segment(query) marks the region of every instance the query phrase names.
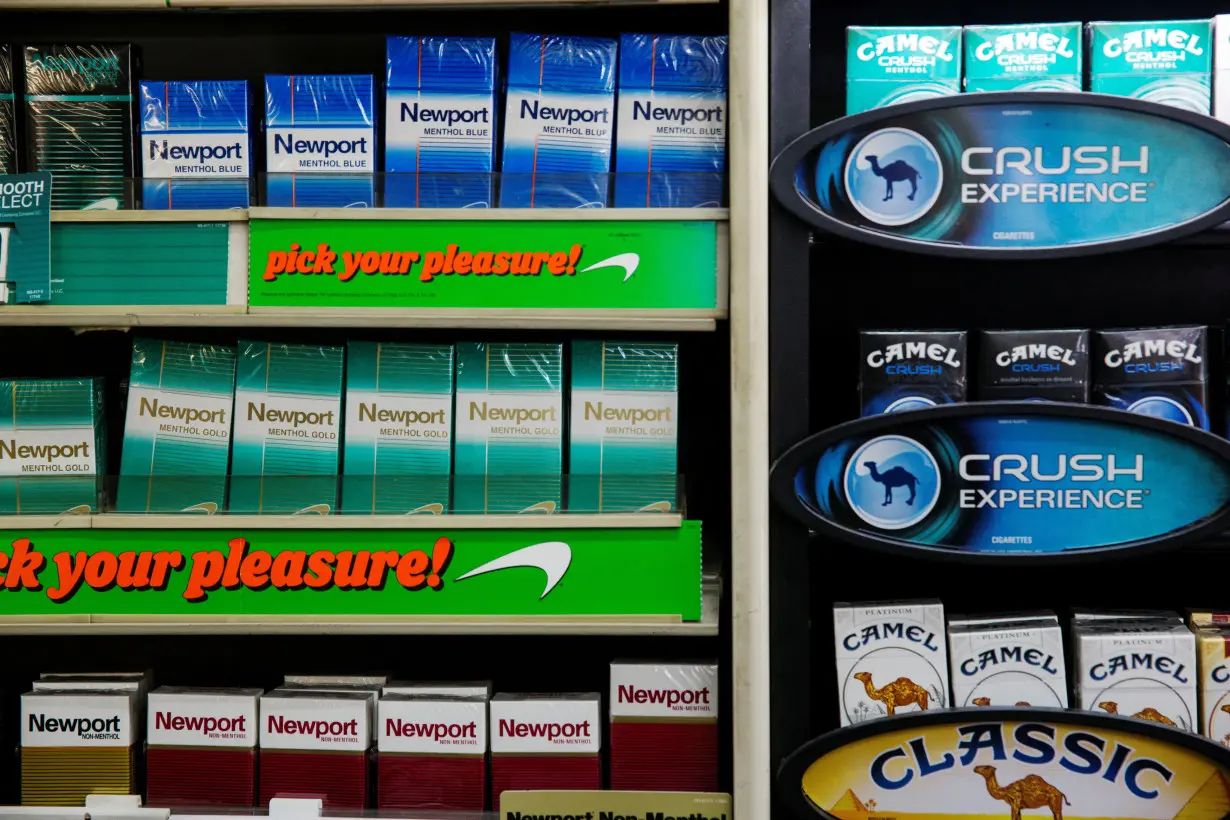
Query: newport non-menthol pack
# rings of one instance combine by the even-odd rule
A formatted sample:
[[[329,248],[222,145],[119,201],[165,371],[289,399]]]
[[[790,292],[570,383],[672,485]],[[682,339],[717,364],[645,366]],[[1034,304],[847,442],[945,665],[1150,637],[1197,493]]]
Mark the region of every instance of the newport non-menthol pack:
[[[133,153],[133,48],[126,44],[88,44],[29,45],[25,46],[26,168],[30,171],[49,171],[56,177],[51,196],[52,209],[78,210],[90,206],[108,210],[131,205],[127,179],[135,176]]]
[[[492,693],[492,683],[488,681],[462,682],[431,682],[391,681],[382,687],[382,696],[399,695],[424,696],[443,696],[467,698],[472,697],[481,697],[489,700]]]
[[[134,340],[116,510],[128,512],[171,512],[188,511],[212,514],[225,508],[234,403],[236,351],[231,347],[138,338]]]
[[[259,689],[218,689],[163,686],[149,693],[147,713],[147,803],[158,806],[220,806],[251,807],[256,801],[256,789]]]
[[[443,513],[449,510],[453,428],[454,346],[450,345],[351,342],[347,349],[342,502],[343,512],[382,514]]]
[[[17,138],[15,97],[13,76],[12,47],[6,44],[0,44],[0,174],[15,174],[17,170],[17,159],[19,152]]]
[[[99,477],[106,474],[106,430],[104,414],[103,384],[101,379],[0,381],[0,512],[22,514],[83,514],[101,511]]]
[[[676,508],[677,486],[678,378],[678,345],[673,343],[580,340],[572,342],[569,496],[569,510],[589,512],[644,511],[668,512]]]
[[[259,762],[260,807],[267,807],[271,798],[289,794],[309,794],[322,797],[325,808],[362,809],[366,805],[370,783],[368,754],[373,742],[374,698],[371,693],[280,689],[263,694],[260,701]]]
[[[875,27],[852,26],[847,28],[847,115],[893,104],[960,94],[962,73],[962,28],[957,26]]]
[[[135,693],[114,691],[83,692],[35,691],[21,695],[20,727],[21,759],[21,803],[28,806],[82,806],[90,794],[134,794],[137,782],[136,757],[142,740]]]
[[[564,411],[562,390],[563,352],[560,343],[480,343],[468,342],[457,344],[456,407],[454,473],[454,510],[467,513],[526,512],[552,513],[560,509]]]
[[[1088,403],[1090,386],[1089,331],[1080,329],[1061,330],[1011,331],[983,331],[979,338],[979,370],[978,395],[981,400],[1057,401],[1079,403]]]
[[[616,207],[717,207],[722,205],[726,164],[727,102],[727,36],[623,34],[620,39],[615,200]]]
[[[967,389],[966,364],[966,331],[866,331],[860,333],[861,364],[859,385],[862,416],[899,412],[965,401]]]
[[[141,138],[139,148],[143,165],[142,202],[143,209],[218,209],[247,208],[250,204],[251,146],[249,127],[249,97],[247,81],[142,81],[140,85]]]
[[[490,701],[492,794],[496,798],[505,791],[538,790],[595,790],[601,788],[601,697],[597,692],[583,694],[497,695]]]
[[[500,200],[503,207],[606,207],[615,123],[615,90],[617,41],[606,38],[515,33],[511,36]]]
[[[963,33],[964,53],[964,91],[969,92],[1020,91],[1052,91],[1081,92],[1083,85],[1083,36],[1081,22],[966,26]]]
[[[241,341],[238,348],[229,511],[264,514],[333,513],[337,506],[337,479],[340,453],[344,352],[342,347],[295,345]]]
[[[1169,105],[1204,114],[1210,113],[1213,57],[1212,21],[1207,19],[1115,22],[1093,22],[1088,24],[1090,51],[1091,91]]]
[[[481,696],[464,697],[436,695],[390,695],[381,698],[378,705],[378,741],[379,761],[377,809],[384,809],[482,812],[486,803],[488,732],[488,698]]]
[[[1100,331],[1094,334],[1094,402],[1126,411],[1210,429],[1208,410],[1208,328],[1203,326]]]
[[[1062,632],[1057,620],[1052,616],[1048,619],[989,622],[976,624],[950,625],[948,634],[953,707],[988,706],[1021,706],[1067,708],[1068,703]]]
[[[439,37],[391,36],[387,38],[387,83],[385,125],[384,204],[389,207],[492,207],[497,125],[496,83],[498,62],[494,37]]]
[[[265,82],[266,165],[268,174],[266,195],[269,206],[290,207],[374,207],[374,173],[376,169],[375,126],[375,85],[373,75],[266,75]]]

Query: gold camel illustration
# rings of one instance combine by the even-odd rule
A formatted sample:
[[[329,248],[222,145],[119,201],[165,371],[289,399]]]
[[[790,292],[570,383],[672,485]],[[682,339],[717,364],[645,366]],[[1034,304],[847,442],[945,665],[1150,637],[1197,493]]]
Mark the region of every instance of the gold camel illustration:
[[[1230,704],[1225,704],[1220,707],[1220,710],[1227,713],[1230,713]]]
[[[1151,721],[1170,726],[1176,726],[1176,723],[1152,707],[1146,707],[1139,712],[1135,713],[1132,717]],[[1106,701],[1098,704],[1099,708],[1104,709],[1108,714],[1119,715],[1117,702]]]
[[[878,689],[873,685],[871,672],[859,672],[853,676],[863,683],[868,696],[873,700],[882,702],[886,706],[888,716],[894,716],[896,708],[912,704],[917,704],[923,712],[928,709],[929,695],[925,689],[906,677],[902,677],[891,683]]]
[[[1002,788],[997,783],[995,766],[979,765],[974,768],[974,772],[985,779],[988,792],[993,798],[1006,802],[1011,810],[1011,820],[1021,820],[1021,813],[1023,809],[1049,808],[1052,812],[1054,820],[1062,820],[1062,805],[1071,805],[1065,795],[1038,775],[1031,774]]]
[[[979,697],[972,700],[973,705],[981,707],[991,706],[991,700],[987,697]],[[1024,706],[1027,707],[1032,705],[1027,702],[1017,702],[1015,706],[1020,707]]]

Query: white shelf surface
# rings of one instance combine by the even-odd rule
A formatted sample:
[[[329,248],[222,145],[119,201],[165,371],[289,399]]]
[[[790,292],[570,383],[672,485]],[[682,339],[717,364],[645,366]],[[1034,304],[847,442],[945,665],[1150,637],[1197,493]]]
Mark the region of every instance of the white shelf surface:
[[[108,513],[95,515],[27,516],[0,516],[0,531],[63,529],[138,529],[248,530],[279,529],[330,530],[380,529],[399,530],[443,529],[462,530],[489,529],[659,529],[680,528],[684,516],[676,513],[585,514],[431,515],[207,515],[180,514],[174,515]]]

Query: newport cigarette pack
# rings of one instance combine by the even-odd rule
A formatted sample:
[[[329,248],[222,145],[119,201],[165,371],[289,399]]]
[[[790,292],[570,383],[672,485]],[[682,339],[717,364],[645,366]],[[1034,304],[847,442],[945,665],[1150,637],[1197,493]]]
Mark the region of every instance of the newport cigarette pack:
[[[161,687],[148,695],[147,738],[147,802],[154,806],[219,806],[252,807],[256,798],[256,783],[259,689],[222,689]]]
[[[601,699],[598,693],[586,694],[530,695],[497,695],[490,701],[492,794],[496,797],[505,791],[536,790],[592,790],[601,788]]]
[[[377,809],[458,811],[482,812],[486,804],[486,780],[488,737],[487,698],[482,696],[462,697],[438,695],[388,695],[381,698],[378,707],[378,733],[379,767]]]
[[[260,704],[260,766],[259,771],[260,805],[266,808],[271,798],[288,794],[309,794],[322,796],[326,808],[361,809],[366,806],[370,781],[368,755],[373,740],[374,698],[370,693],[281,689],[263,694]]]
[[[83,806],[87,796],[94,794],[132,794],[136,788],[137,756],[141,738],[135,693],[110,690],[92,692],[34,691],[21,696],[21,802],[29,806]]]

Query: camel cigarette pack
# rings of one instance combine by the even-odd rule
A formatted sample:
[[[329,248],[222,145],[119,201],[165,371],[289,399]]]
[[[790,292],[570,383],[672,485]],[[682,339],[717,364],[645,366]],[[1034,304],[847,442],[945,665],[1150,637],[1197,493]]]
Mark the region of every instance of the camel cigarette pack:
[[[485,808],[488,737],[487,699],[482,696],[467,697],[390,695],[381,698],[378,708],[378,736],[379,764],[377,808],[384,809],[482,812]]]
[[[92,513],[100,511],[100,490],[98,477],[106,474],[106,435],[102,379],[0,381],[0,512],[22,514]]]
[[[382,690],[382,696],[402,695],[413,696],[438,696],[468,698],[479,697],[490,700],[492,688],[491,682],[456,682],[450,683],[393,681],[384,686]]]
[[[1089,333],[1085,330],[1041,330],[1037,331],[984,331],[980,336],[979,398],[985,400],[1054,401],[1080,403],[1088,403],[1090,386]]]
[[[267,165],[267,203],[273,207],[374,207],[374,174],[376,167],[375,132],[375,83],[372,75],[266,75],[265,80],[265,114]]]
[[[726,166],[727,86],[727,36],[626,34],[621,35],[619,57],[618,130],[616,136],[616,160],[615,203],[617,207],[718,207],[722,204],[723,178]]]
[[[1024,91],[1054,91],[1081,92],[1083,82],[1083,39],[1081,22],[1068,23],[966,26],[963,31],[965,92]]]
[[[949,631],[959,628],[986,625],[993,625],[1006,622],[1028,622],[1059,623],[1058,617],[1053,611],[1028,611],[980,614],[976,615],[954,614],[948,616],[947,620]]]
[[[389,207],[492,207],[495,160],[497,55],[494,37],[442,37],[392,36],[387,38],[387,84],[385,130],[385,205]]]
[[[235,381],[235,349],[231,347],[144,339],[134,339],[116,509],[127,512],[165,512],[196,511],[211,514],[225,508]]]
[[[1076,607],[1072,609],[1072,620],[1074,624],[1107,621],[1130,621],[1134,620],[1159,621],[1183,624],[1183,619],[1178,612],[1166,610],[1121,609],[1113,610],[1095,609]]]
[[[615,113],[615,92],[617,41],[608,38],[513,33],[510,42],[507,95],[500,204],[504,207],[604,207],[607,203]]]
[[[229,509],[233,512],[267,514],[332,513],[337,505],[337,477],[339,464],[344,352],[342,347],[293,345],[240,341],[238,353]]]
[[[873,27],[852,26],[847,28],[847,114],[853,114],[893,104],[960,94],[962,67],[962,30],[961,26]]]
[[[325,807],[361,809],[366,805],[369,782],[368,753],[373,743],[375,698],[370,692],[278,689],[264,694],[260,700],[259,770],[260,806],[267,807],[271,797],[292,793],[322,795]]]
[[[0,44],[0,174],[17,174],[17,162],[18,150],[12,56],[12,47],[6,44]]]
[[[1075,692],[1078,707],[1087,711],[1101,711],[1166,723],[1195,733],[1198,728],[1196,647],[1193,632],[1183,624],[1166,621],[1138,619],[1074,623],[1073,630],[1075,645]]]
[[[562,435],[564,414],[562,388],[562,346],[556,343],[458,343],[457,348],[457,388],[455,438],[455,511],[469,513],[555,512],[561,505]]]
[[[26,45],[25,50],[25,75],[27,171],[51,171],[55,179],[50,199],[52,209],[77,210],[92,206],[114,209],[131,205],[127,180],[135,176],[133,148],[133,52],[128,44]]]
[[[37,691],[22,694],[20,724],[21,760],[21,799],[24,806],[82,806],[89,794],[131,794],[135,792],[137,769],[135,761],[141,738],[135,693],[111,691],[83,692]]]
[[[1221,625],[1204,627],[1195,629],[1199,680],[1200,732],[1215,742],[1230,747],[1230,627]]]
[[[342,508],[344,512],[395,514],[427,513],[442,514],[449,509],[453,427],[454,348],[450,345],[351,342],[347,350]]]
[[[684,664],[616,662],[611,664],[609,705],[610,723],[610,787],[617,790],[718,791],[718,666],[712,663]]]
[[[144,81],[140,84],[141,139],[139,143],[143,166],[142,205],[143,209],[224,209],[247,208],[250,204],[251,145],[249,127],[249,98],[247,81],[194,81],[190,82]]]
[[[580,340],[572,342],[569,509],[587,512],[670,511],[676,508],[677,486],[678,344],[668,343]]]
[[[948,660],[943,606],[938,600],[896,602],[838,603],[834,605],[834,626],[841,725],[845,726],[884,716],[945,708],[948,703]]]
[[[951,664],[952,700],[954,707],[985,706],[1025,706],[1067,708],[1068,703],[1062,632],[1057,620],[1032,620],[950,626],[948,635]]]
[[[147,704],[147,803],[159,806],[186,805],[215,805],[251,807],[256,800],[256,783],[259,689],[223,689],[160,687],[149,694]]]
[[[1174,106],[1206,115],[1210,113],[1213,58],[1212,20],[1207,19],[1117,22],[1092,22],[1088,24],[1092,92],[1125,97]]]
[[[1139,414],[1168,420],[1209,430],[1208,328],[1202,326],[1102,331],[1094,333],[1094,395],[1096,403]]]
[[[899,412],[965,401],[967,389],[966,362],[966,333],[962,331],[867,331],[860,333],[861,357],[860,397],[863,416]]]
[[[506,791],[537,790],[595,790],[601,788],[601,696],[597,693],[587,694],[497,695],[490,701],[492,795],[497,796]]]

